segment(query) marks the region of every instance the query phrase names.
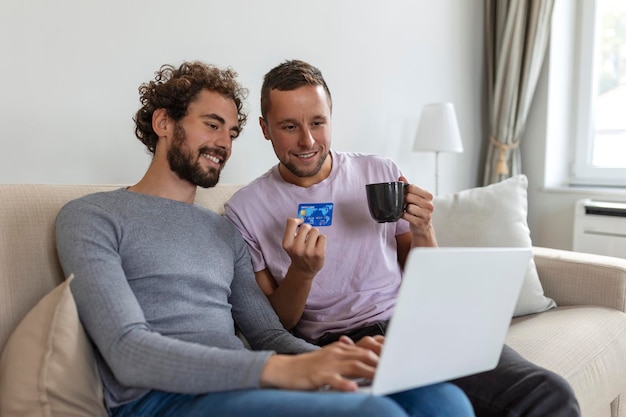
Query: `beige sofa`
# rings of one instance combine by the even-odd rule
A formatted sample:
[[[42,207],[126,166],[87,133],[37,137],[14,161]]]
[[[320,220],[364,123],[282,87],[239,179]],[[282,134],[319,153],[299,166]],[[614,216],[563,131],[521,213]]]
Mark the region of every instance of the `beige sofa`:
[[[626,404],[620,404],[620,394],[626,391],[626,260],[559,250],[534,247],[535,263],[546,295],[556,301],[558,307],[544,312],[517,317],[513,321],[507,339],[508,343],[529,359],[562,375],[571,383],[579,399],[584,417],[626,416]],[[0,185],[0,351],[4,348],[14,329],[38,301],[64,280],[56,254],[54,239],[54,225],[56,213],[68,201],[88,193],[118,188],[112,185]],[[223,204],[238,187],[230,185],[218,185],[215,189],[199,190],[198,203],[221,213]],[[0,376],[0,381],[4,381],[6,389],[7,379]],[[464,201],[454,198],[449,201]]]

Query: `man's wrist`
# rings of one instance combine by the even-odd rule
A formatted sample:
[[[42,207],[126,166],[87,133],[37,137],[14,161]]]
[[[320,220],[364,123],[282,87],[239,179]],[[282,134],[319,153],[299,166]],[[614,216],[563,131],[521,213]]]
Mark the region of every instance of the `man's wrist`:
[[[265,365],[261,373],[260,380],[260,387],[265,388],[277,387],[279,379],[280,379],[281,369],[283,369],[286,364],[288,358],[284,355],[277,355],[275,354],[270,356],[267,360]]]
[[[309,270],[302,270],[298,268],[292,263],[289,267],[285,276],[285,279],[289,278],[292,279],[296,279],[300,282],[311,281],[315,278],[316,274],[317,273]]]
[[[420,247],[437,247],[438,245],[435,234],[434,230],[431,225],[428,230],[423,233],[416,234],[412,232],[411,248]]]

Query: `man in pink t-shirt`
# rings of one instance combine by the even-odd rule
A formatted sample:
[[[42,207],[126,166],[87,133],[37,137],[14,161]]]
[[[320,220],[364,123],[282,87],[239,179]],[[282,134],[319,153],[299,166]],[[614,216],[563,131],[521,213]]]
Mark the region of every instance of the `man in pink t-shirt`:
[[[410,248],[422,246],[438,246],[430,217],[434,209],[432,194],[411,183],[407,188],[405,213],[397,223],[378,224],[369,217],[364,184],[399,180],[409,182],[390,159],[368,155],[341,153],[330,150],[332,101],[330,91],[319,70],[305,62],[294,60],[282,63],[266,74],[261,91],[261,128],[266,139],[271,142],[279,163],[263,175],[235,194],[225,207],[226,215],[240,230],[249,247],[257,282],[270,301],[285,328],[321,346],[346,334],[356,340],[365,335],[383,335],[394,306],[403,266]],[[527,361],[508,346],[504,346],[499,364],[494,370],[452,381],[465,391],[471,401],[477,416],[575,417],[580,415],[579,407],[571,387],[562,377]],[[302,208],[313,208],[321,213],[317,224],[304,223],[298,214]]]
[[[257,278],[261,285],[272,290],[273,304],[285,326],[307,340],[318,344],[329,334],[337,334],[388,320],[391,316],[401,280],[401,270],[397,255],[397,238],[409,233],[409,224],[405,219],[392,223],[378,223],[371,218],[368,210],[364,183],[393,181],[401,176],[399,168],[389,159],[369,155],[338,153],[331,150],[326,161],[335,161],[328,177],[308,187],[303,187],[287,182],[280,173],[280,167],[276,166],[234,195],[226,206],[226,215],[239,228],[248,244]],[[290,253],[282,248],[285,221],[296,217],[302,210],[317,209],[320,218],[312,221],[323,236],[307,241],[312,250],[312,260],[305,255],[294,263],[296,247]],[[308,224],[299,227],[292,237],[294,243],[312,233],[313,227]],[[326,251],[317,254],[315,250],[325,244]],[[289,224],[293,229],[298,222],[291,219]]]

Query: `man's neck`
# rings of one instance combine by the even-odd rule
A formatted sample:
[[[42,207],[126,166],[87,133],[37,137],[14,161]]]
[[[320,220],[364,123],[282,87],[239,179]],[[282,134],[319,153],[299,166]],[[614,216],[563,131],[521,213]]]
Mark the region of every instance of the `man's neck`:
[[[187,181],[183,180],[175,173],[170,170],[168,165],[159,164],[154,158],[152,163],[140,181],[127,189],[130,191],[160,197],[191,204],[195,201],[197,186]]]

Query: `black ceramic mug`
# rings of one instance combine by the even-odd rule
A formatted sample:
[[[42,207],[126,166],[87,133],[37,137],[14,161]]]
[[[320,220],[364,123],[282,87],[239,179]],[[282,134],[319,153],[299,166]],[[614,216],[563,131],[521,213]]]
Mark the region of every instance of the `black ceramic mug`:
[[[404,211],[405,204],[404,200],[406,189],[406,184],[398,180],[393,182],[375,183],[366,185],[366,191],[369,210],[373,219],[380,223],[399,221]]]

